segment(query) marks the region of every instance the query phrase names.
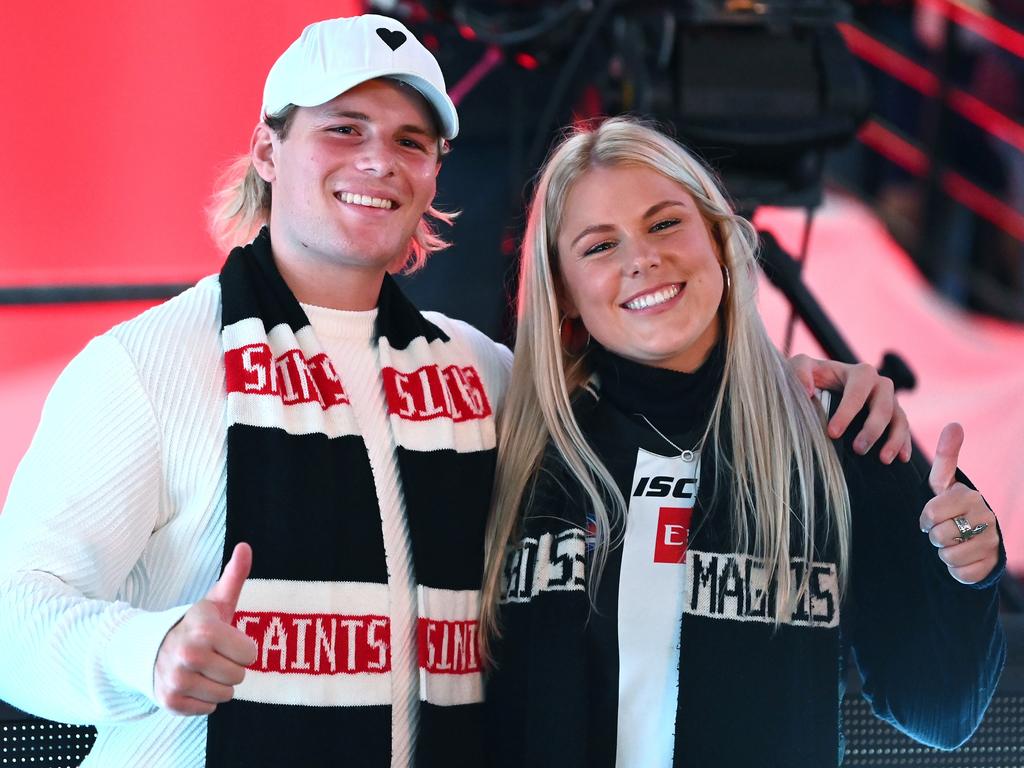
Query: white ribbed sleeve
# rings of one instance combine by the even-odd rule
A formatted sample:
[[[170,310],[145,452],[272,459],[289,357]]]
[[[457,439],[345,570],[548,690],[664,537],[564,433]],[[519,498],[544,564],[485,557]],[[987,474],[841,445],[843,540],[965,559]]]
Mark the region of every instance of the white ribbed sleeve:
[[[94,340],[60,376],[46,404],[41,426],[13,482],[0,531],[0,558],[6,577],[0,590],[0,634],[5,640],[0,659],[0,695],[54,719],[114,720],[138,717],[153,707],[142,695],[116,695],[128,685],[141,693],[152,687],[139,672],[154,661],[142,640],[157,633],[157,644],[177,615],[153,619],[118,598],[121,586],[143,552],[157,520],[162,476],[158,425],[128,355],[115,339],[105,337]],[[130,634],[139,642],[125,642]]]
[[[97,724],[99,737],[84,765],[202,766],[205,749],[205,718],[182,718],[157,709],[152,699],[153,664],[164,635],[191,604],[202,597],[219,574],[224,533],[225,477],[224,379],[220,339],[219,282],[209,277],[194,288],[93,340],[68,366],[47,398],[38,431],[16,472],[0,524],[0,698],[35,714],[61,721]]]

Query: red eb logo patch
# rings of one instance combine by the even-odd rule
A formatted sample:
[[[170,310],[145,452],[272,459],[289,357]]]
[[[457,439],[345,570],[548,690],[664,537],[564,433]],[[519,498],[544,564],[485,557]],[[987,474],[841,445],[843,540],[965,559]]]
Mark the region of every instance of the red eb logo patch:
[[[685,562],[689,533],[693,510],[692,508],[662,507],[659,511],[657,531],[657,539],[654,552],[654,562],[659,563],[680,564]]]

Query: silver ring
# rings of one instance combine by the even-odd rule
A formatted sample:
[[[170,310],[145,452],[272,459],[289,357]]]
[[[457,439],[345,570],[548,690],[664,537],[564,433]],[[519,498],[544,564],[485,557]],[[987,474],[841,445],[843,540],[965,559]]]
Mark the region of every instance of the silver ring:
[[[968,529],[964,530],[961,526],[959,521],[965,521],[965,518],[959,517],[954,519],[954,522],[957,526],[960,534],[953,539],[958,543],[963,543],[978,535],[988,528],[989,524],[983,522],[971,528],[968,523]]]
[[[960,536],[969,535],[973,528],[968,519],[962,516],[957,516],[952,519],[957,528]]]
[[[980,534],[989,527],[989,523],[981,523],[973,528],[970,532],[964,534],[960,537],[962,541],[966,541]]]

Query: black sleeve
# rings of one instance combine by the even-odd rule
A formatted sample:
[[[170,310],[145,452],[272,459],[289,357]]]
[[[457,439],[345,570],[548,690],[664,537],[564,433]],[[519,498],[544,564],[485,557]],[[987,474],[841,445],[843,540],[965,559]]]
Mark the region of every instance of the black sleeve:
[[[863,682],[862,691],[877,715],[918,741],[934,747],[952,750],[966,741],[977,728],[992,697],[1005,660],[1006,643],[998,615],[998,582],[1005,566],[1005,554],[1001,545],[1000,560],[992,574],[981,584],[966,586],[954,580],[919,526],[919,514],[933,495],[926,479],[912,465],[896,461],[888,467],[879,461],[877,448],[865,456],[856,456],[849,444],[863,421],[859,419],[836,446],[842,458],[851,500],[852,530],[848,617],[843,623]],[[958,470],[958,480],[971,484]]]

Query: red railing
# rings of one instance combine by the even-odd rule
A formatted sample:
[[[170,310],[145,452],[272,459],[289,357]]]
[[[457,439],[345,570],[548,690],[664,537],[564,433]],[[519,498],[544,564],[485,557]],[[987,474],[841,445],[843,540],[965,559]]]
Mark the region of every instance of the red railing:
[[[943,98],[945,106],[961,117],[1019,151],[1024,152],[1024,126],[962,89],[943,83],[937,75],[854,24],[842,23],[838,27],[852,53],[865,62],[929,98]],[[947,196],[1024,243],[1024,215],[955,171],[943,170],[938,176],[938,182]],[[961,25],[1010,53],[1024,58],[1024,34],[957,0],[918,0],[919,4],[942,14],[951,22]],[[913,175],[924,177],[930,173],[931,160],[922,148],[876,119],[872,119],[859,131],[858,140]]]

